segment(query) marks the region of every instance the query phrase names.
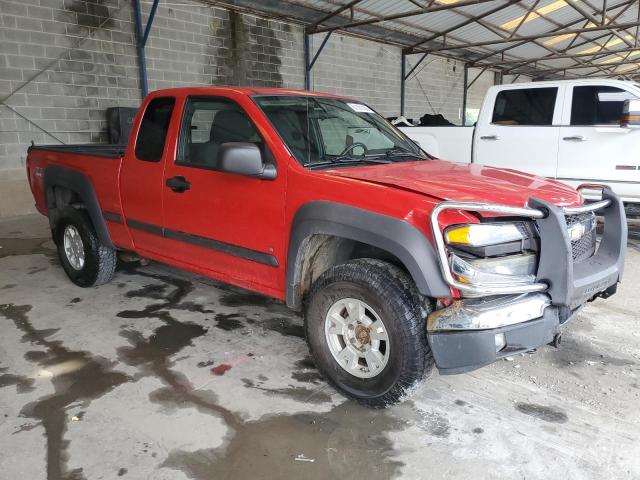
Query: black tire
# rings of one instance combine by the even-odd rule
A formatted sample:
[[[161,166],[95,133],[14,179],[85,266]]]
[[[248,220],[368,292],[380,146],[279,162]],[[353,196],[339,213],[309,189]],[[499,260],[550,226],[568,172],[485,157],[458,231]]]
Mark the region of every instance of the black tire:
[[[73,283],[81,287],[91,287],[107,283],[113,278],[117,261],[117,255],[115,250],[101,243],[86,212],[82,210],[66,206],[62,211],[54,233],[59,259],[64,270]],[[64,233],[67,226],[73,226],[78,231],[84,251],[84,265],[78,270],[71,265],[64,248]]]
[[[389,263],[373,259],[359,259],[343,264],[334,266],[319,277],[310,290],[305,312],[305,332],[310,351],[319,370],[332,385],[347,396],[366,406],[380,408],[395,404],[403,400],[431,371],[434,361],[426,336],[425,317],[433,308],[430,301],[423,302],[412,280],[403,270]],[[337,362],[332,354],[325,336],[324,324],[329,308],[343,298],[353,298],[363,301],[373,309],[383,321],[388,334],[390,351],[386,366],[373,378],[360,378],[349,373]]]

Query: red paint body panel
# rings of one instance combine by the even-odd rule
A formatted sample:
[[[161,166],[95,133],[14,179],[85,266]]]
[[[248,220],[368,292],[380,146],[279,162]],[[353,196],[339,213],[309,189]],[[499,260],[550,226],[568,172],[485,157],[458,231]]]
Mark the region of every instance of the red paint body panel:
[[[113,243],[123,249],[136,251],[143,256],[281,299],[285,299],[285,280],[288,245],[292,223],[298,209],[308,202],[331,201],[402,219],[414,225],[430,239],[429,215],[434,206],[442,200],[477,201],[523,207],[529,197],[537,197],[562,206],[582,204],[581,194],[563,184],[523,173],[477,165],[457,164],[439,160],[311,171],[298,164],[271,125],[249,96],[255,94],[277,94],[322,95],[315,93],[288,90],[221,87],[199,87],[162,90],[149,94],[138,113],[124,158],[112,159],[40,149],[32,150],[28,156],[27,168],[29,180],[38,208],[43,214],[47,213],[42,176],[43,169],[50,165],[60,165],[84,173],[93,185],[102,210],[122,215],[125,223],[107,222]],[[278,173],[277,178],[271,181],[239,176],[211,170],[175,165],[175,158],[183,107],[188,96],[216,96],[233,100],[245,110],[274,156]],[[161,162],[146,162],[135,158],[135,143],[144,107],[154,98],[172,96],[176,101]],[[278,266],[267,265],[127,226],[129,218],[167,229],[218,241],[275,257]],[[191,182],[191,189],[179,195],[165,187],[166,179],[180,174]],[[444,224],[478,220],[473,215],[449,212],[441,217]]]

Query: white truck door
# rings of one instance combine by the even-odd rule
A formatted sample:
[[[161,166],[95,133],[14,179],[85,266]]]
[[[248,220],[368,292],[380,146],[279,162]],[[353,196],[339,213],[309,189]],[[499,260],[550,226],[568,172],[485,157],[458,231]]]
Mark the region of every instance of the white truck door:
[[[560,132],[559,158],[557,178],[575,187],[583,183],[606,183],[627,202],[640,202],[640,157],[638,153],[640,145],[640,130],[621,128],[620,121],[624,99],[637,98],[633,92],[609,85],[600,85],[591,83],[567,88],[563,122]]]
[[[526,87],[502,87],[498,86],[491,89],[488,93],[475,132],[473,162],[503,168],[508,168],[548,177],[555,177],[557,166],[557,154],[561,114],[562,94],[563,87],[554,86]]]

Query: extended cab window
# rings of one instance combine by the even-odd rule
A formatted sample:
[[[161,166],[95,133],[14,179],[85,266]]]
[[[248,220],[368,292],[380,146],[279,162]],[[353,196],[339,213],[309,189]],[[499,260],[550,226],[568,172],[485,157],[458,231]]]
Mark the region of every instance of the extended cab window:
[[[536,126],[545,126],[552,125],[558,88],[552,88],[529,88],[505,90],[499,92],[496,98],[492,120],[492,124],[505,125]]]
[[[587,126],[594,125],[618,125],[621,119],[624,100],[637,98],[634,95],[619,88],[607,86],[579,86],[573,88],[573,95],[571,113],[571,125]]]
[[[169,125],[175,102],[175,98],[158,98],[151,101],[147,107],[143,116],[136,143],[135,152],[136,157],[141,160],[157,162],[161,160],[164,148]]]
[[[181,164],[216,169],[219,149],[222,144],[230,142],[243,142],[254,143],[264,150],[262,140],[255,127],[241,107],[230,101],[222,99],[206,98],[189,98],[186,103],[181,129],[177,161]]]

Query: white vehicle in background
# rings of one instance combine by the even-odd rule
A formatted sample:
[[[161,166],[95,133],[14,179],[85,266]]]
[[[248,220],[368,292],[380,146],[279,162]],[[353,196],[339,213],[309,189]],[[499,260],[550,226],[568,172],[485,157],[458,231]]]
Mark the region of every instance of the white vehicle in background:
[[[550,81],[493,86],[487,92],[475,126],[465,127],[448,126],[440,127],[404,127],[400,129],[432,155],[447,160],[518,170],[560,180],[575,187],[587,183],[608,184],[627,205],[630,213],[640,214],[640,100],[640,84],[623,80],[590,79],[580,80]]]

